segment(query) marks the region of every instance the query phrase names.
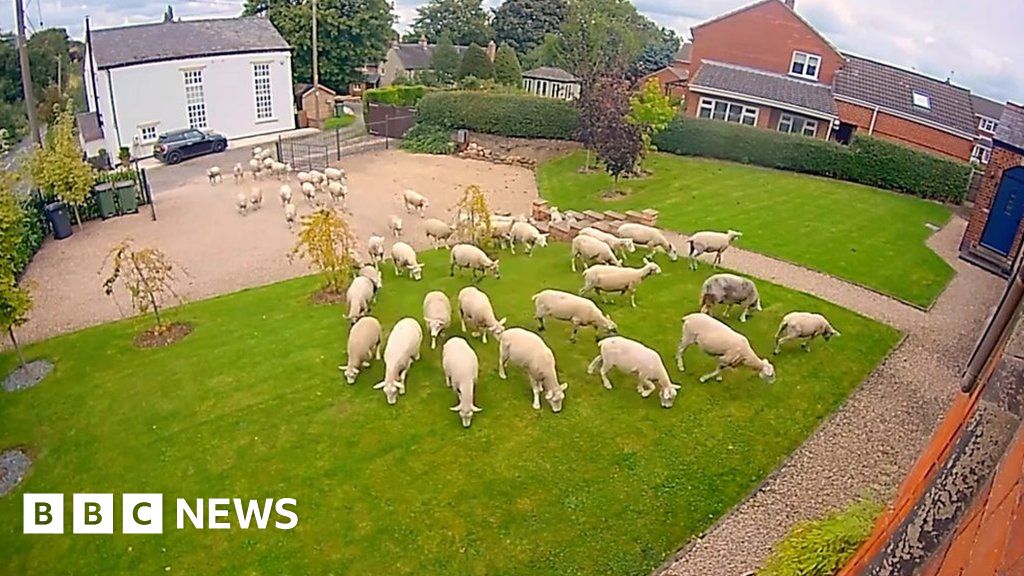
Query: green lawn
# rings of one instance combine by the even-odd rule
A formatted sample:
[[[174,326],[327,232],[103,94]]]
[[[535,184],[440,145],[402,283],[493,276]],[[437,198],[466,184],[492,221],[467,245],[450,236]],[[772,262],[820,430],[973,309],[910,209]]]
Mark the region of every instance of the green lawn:
[[[640,339],[661,352],[682,389],[673,409],[661,409],[656,397],[641,400],[630,377],[612,375],[617,387],[609,392],[584,371],[597,349],[589,331],[570,346],[567,327],[553,322],[546,335],[570,388],[562,414],[532,411],[530,388],[522,372],[512,367],[508,382],[496,378],[496,345],[475,343],[483,372],[476,399],[483,410],[465,430],[453,412],[454,394],[444,386],[438,354],[427,347],[408,375],[408,394],[392,407],[371,386],[383,376],[379,363],[348,387],[336,367],[343,361],[346,328],[340,308],[308,304],[317,280],[306,278],[185,305],[169,315],[192,322],[196,332],[170,348],[141,352],[130,344],[140,320],[113,323],[29,346],[29,356],[54,359],[57,371],[35,389],[0,396],[0,446],[26,445],[37,459],[34,469],[19,491],[0,500],[0,574],[158,574],[256,574],[368,575],[647,574],[681,544],[714,522],[782,462],[855,388],[900,338],[897,331],[806,295],[760,282],[765,310],[740,327],[761,354],[770,353],[772,336],[782,314],[797,309],[824,311],[844,336],[807,354],[794,346],[776,360],[778,381],[766,386],[752,371],[728,374],[723,383],[697,384],[696,377],[714,365],[694,347],[687,353],[688,373],[681,376],[671,365],[682,315],[694,310],[699,285],[710,271],[690,272],[681,260],[641,286],[636,311],[618,304],[605,306],[624,335]],[[65,492],[96,492],[165,494],[165,534],[158,536],[90,536],[22,536],[22,492]],[[174,498],[297,498],[299,525],[292,531],[174,529]],[[502,279],[481,282],[510,325],[533,326],[530,296],[546,286],[577,290],[582,280],[570,272],[567,247],[555,244],[532,258],[504,256]],[[400,316],[420,317],[423,294],[439,288],[454,296],[467,280],[447,277],[446,252],[425,253],[425,281],[396,280],[389,269],[375,312],[388,329]],[[0,374],[13,368],[16,360],[0,354]]]
[[[630,195],[614,202],[601,199],[601,194],[611,189],[610,178],[603,173],[579,174],[585,156],[581,153],[547,162],[538,169],[538,181],[542,196],[561,209],[620,210],[654,208],[660,210],[660,226],[682,232],[735,229],[744,233],[737,246],[770,255],[870,287],[922,307],[930,306],[955,274],[952,268],[924,244],[930,233],[925,224],[945,225],[951,215],[949,209],[939,204],[851,183],[730,163],[662,154],[652,155],[647,164],[654,176],[621,184]]]

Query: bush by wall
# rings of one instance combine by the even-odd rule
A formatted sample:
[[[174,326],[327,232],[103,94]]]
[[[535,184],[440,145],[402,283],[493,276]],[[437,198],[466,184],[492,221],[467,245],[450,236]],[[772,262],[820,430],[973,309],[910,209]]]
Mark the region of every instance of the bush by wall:
[[[835,574],[855,552],[859,546],[871,533],[874,522],[882,510],[882,506],[869,500],[855,503],[843,510],[835,512],[824,518],[799,524],[779,543],[758,576],[785,576],[830,575]]]
[[[429,94],[420,101],[417,112],[417,122],[436,125],[449,129],[463,128],[484,133],[513,137],[563,139],[571,139],[578,121],[576,109],[572,103],[561,100],[516,93],[503,93],[451,91]]]
[[[454,152],[455,145],[452,140],[450,130],[445,128],[429,124],[417,123],[406,132],[401,147],[405,150],[417,153],[446,155]]]
[[[373,103],[386,104],[396,106],[415,106],[428,92],[428,87],[420,85],[405,85],[397,84],[383,88],[366,90],[363,94],[362,99],[364,104]]]
[[[660,150],[675,154],[708,157],[835,178],[947,202],[961,203],[966,195],[971,172],[969,165],[869,137],[857,136],[849,147],[826,141],[719,121],[688,118],[681,118],[674,121],[666,130],[655,136],[653,143]]]
[[[29,263],[40,248],[47,230],[44,213],[42,208],[43,203],[34,195],[21,201],[22,208],[20,230],[20,234],[15,243],[11,265],[16,276],[20,277]]]

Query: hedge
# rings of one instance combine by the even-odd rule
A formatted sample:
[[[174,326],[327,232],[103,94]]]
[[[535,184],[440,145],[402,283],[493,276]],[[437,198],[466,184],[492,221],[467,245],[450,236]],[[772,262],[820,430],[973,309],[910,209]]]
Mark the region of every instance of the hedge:
[[[562,139],[572,139],[578,120],[576,109],[572,103],[562,100],[515,93],[500,93],[456,91],[430,93],[422,99],[417,108],[417,122],[436,125],[449,129],[467,129],[478,132],[512,137]]]
[[[362,97],[364,104],[373,103],[384,104],[396,106],[416,106],[419,101],[428,93],[428,88],[421,85],[394,85],[383,88],[366,90]]]
[[[708,157],[834,178],[947,202],[960,203],[965,198],[972,170],[968,164],[950,160],[866,136],[856,136],[849,147],[822,140],[719,121],[688,118],[676,119],[666,130],[653,137],[653,143],[661,151],[682,155]]]
[[[41,246],[48,229],[43,211],[43,202],[34,195],[24,200],[22,204],[23,224],[20,238],[16,246],[12,264],[15,275],[20,278],[26,268]]]

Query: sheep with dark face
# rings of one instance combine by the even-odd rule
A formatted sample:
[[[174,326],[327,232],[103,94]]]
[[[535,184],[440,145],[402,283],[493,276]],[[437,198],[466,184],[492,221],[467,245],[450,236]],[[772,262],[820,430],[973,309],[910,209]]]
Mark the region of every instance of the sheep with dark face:
[[[784,316],[777,332],[774,354],[780,354],[782,344],[792,340],[804,340],[801,346],[805,351],[810,352],[810,342],[816,337],[820,336],[827,342],[833,337],[841,336],[840,332],[834,329],[826,318],[820,314],[801,312],[792,312]]]
[[[744,307],[740,317],[740,322],[746,322],[750,310],[762,311],[762,307],[757,288],[753,281],[736,275],[723,273],[711,276],[703,283],[700,295],[701,312],[711,315],[714,306],[721,304],[727,305],[725,317],[729,317],[729,311],[734,304]]]

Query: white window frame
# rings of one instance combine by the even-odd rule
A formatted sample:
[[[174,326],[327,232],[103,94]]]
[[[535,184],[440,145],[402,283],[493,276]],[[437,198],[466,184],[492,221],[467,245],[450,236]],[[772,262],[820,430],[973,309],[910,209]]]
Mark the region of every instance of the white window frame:
[[[803,136],[812,137],[816,137],[817,132],[818,128],[818,121],[810,119],[805,119],[801,133]]]
[[[994,133],[998,126],[998,122],[990,118],[985,117],[981,117],[979,122],[978,129],[985,132]]]
[[[930,96],[922,92],[914,90],[912,93],[913,106],[931,110]]]
[[[159,137],[158,128],[159,122],[142,123],[138,125],[139,133],[139,141],[143,144],[148,144],[157,141]],[[151,132],[151,137],[147,137],[147,132]]]
[[[816,137],[819,124],[817,120],[810,119],[787,113],[781,113],[776,129],[781,132],[793,134],[799,134],[810,137]],[[802,120],[798,133],[796,130],[797,120]]]
[[[207,122],[204,89],[203,68],[192,68],[183,70],[186,104],[186,114],[188,122],[190,128],[201,130],[207,128]]]
[[[255,62],[253,65],[253,79],[255,107],[256,121],[275,121],[274,115],[271,84],[271,64],[268,62]]]
[[[991,154],[991,148],[979,144],[975,144],[972,150],[970,161],[976,164],[980,164],[984,165],[989,163]]]
[[[759,108],[725,100],[718,100],[706,97],[701,97],[698,106],[698,117],[735,123],[751,126],[756,126],[758,121],[760,109]],[[738,108],[737,120],[729,120],[730,116],[733,115],[733,108]],[[701,113],[706,110],[709,116],[702,116]],[[721,117],[716,117],[716,112],[721,112]],[[743,120],[750,120],[749,124]]]
[[[821,56],[814,54],[798,51],[794,51],[791,60],[789,74],[796,77],[814,80],[818,80],[820,74],[821,62]],[[814,69],[810,73],[808,69]],[[796,70],[799,64],[799,71]]]

